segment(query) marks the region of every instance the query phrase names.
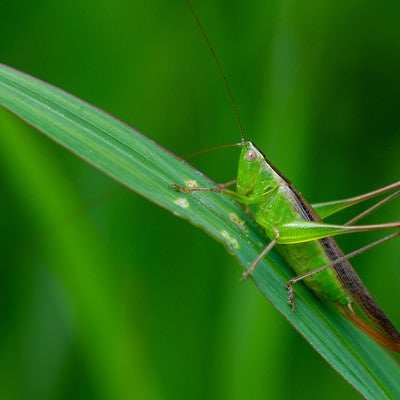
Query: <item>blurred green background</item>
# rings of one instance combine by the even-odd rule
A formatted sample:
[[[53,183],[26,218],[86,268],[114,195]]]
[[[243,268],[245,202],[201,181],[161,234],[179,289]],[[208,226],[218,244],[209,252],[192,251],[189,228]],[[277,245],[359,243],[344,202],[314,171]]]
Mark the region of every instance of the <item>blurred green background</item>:
[[[361,398],[293,330],[249,282],[239,283],[241,269],[225,249],[198,229],[124,189],[4,111],[0,109],[1,246],[0,399],[258,399]],[[400,76],[399,2],[346,1],[196,1],[192,2],[220,58],[234,94],[248,139],[253,140],[310,201],[316,202],[360,194],[400,179]],[[90,0],[62,2],[40,0],[2,1],[0,17],[0,61],[53,84],[117,116],[178,155],[239,140],[239,132],[219,73],[184,1]],[[393,242],[356,258],[355,267],[395,324],[400,327],[398,244]],[[195,157],[189,161],[220,183],[235,178],[237,149],[225,149]],[[398,220],[400,205],[395,201],[370,218],[368,222]],[[363,234],[339,240],[346,250],[357,248],[380,234]]]

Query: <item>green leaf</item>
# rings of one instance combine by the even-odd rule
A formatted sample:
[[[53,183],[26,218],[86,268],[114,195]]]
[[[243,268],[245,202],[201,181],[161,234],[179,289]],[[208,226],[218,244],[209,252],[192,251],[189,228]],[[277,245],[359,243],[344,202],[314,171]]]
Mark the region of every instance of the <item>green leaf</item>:
[[[215,185],[212,181],[185,162],[117,119],[61,90],[6,66],[0,64],[0,104],[49,137],[122,184],[175,214],[202,228],[214,238],[224,243],[228,250],[245,266],[249,266],[268,241],[260,228],[239,204],[224,196],[207,192],[180,193],[173,190],[171,184],[185,185],[194,183],[203,187]],[[400,397],[400,373],[397,364],[389,354],[347,321],[331,307],[317,299],[310,291],[301,284],[296,285],[296,311],[292,312],[288,305],[285,283],[293,274],[277,254],[273,253],[258,266],[253,278],[258,288],[274,306],[315,349],[323,358],[367,399],[390,399]],[[310,384],[317,377],[310,377]]]

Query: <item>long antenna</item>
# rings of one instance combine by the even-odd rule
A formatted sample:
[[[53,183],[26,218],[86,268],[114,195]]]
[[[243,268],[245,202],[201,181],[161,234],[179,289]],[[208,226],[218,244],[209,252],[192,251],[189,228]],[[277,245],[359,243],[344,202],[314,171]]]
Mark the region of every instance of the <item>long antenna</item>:
[[[205,40],[215,62],[222,78],[230,99],[235,117],[238,124],[239,129],[241,136],[242,142],[244,142],[244,132],[238,111],[238,109],[231,90],[227,79],[220,62],[207,35],[201,24],[199,19],[191,4],[190,0],[186,0],[191,13],[194,18],[196,23],[200,30],[202,35]]]
[[[211,151],[217,150],[230,147],[238,147],[242,146],[242,142],[240,143],[226,144],[210,147],[212,148],[209,148],[198,150],[194,152],[189,153],[184,155],[183,158],[186,159]]]

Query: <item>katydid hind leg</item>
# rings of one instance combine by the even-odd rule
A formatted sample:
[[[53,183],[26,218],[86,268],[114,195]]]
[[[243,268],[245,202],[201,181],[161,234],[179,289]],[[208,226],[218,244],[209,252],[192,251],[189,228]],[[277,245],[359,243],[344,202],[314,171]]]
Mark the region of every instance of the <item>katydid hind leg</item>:
[[[373,198],[387,193],[397,189],[397,192],[400,188],[400,180],[394,183],[373,191],[360,195],[349,198],[327,202],[317,203],[311,205],[313,209],[317,212],[319,216],[323,219],[329,216],[337,213],[345,209]]]
[[[357,215],[345,223],[344,225],[353,225],[365,217],[369,215],[398,196],[400,195],[400,190],[398,190],[384,198],[367,209]]]
[[[362,225],[341,225],[327,224],[323,222],[316,221],[292,221],[282,224],[279,228],[280,233],[279,244],[290,244],[301,243],[349,233],[363,232],[388,229],[400,229],[400,221],[380,224]]]

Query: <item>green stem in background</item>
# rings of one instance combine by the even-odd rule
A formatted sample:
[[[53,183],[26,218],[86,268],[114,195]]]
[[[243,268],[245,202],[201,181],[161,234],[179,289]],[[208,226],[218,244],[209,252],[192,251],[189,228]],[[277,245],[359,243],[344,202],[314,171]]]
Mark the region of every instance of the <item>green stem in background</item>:
[[[126,125],[98,109],[56,88],[6,66],[0,64],[0,104],[57,142],[122,184],[175,214],[185,218],[225,244],[243,265],[248,266],[265,246],[268,240],[260,228],[239,205],[230,199],[217,193],[206,193],[198,192],[185,195],[171,189],[170,184],[183,185],[196,184],[200,187],[209,187],[214,183],[183,161]],[[292,313],[287,303],[287,295],[284,285],[293,275],[291,271],[276,254],[272,253],[267,259],[262,261],[254,273],[253,279],[260,290],[276,308],[336,370],[366,398],[387,399],[395,397],[400,393],[400,372],[394,360],[381,348],[360,332],[333,310],[321,302],[303,286],[296,287],[296,312]]]

